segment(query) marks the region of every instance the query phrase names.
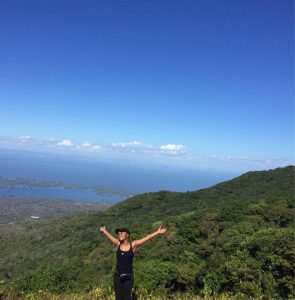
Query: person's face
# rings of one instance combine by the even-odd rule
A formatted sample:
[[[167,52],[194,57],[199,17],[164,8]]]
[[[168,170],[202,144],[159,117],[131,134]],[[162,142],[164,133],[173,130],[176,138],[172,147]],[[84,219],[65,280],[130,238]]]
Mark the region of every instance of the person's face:
[[[129,236],[127,232],[118,232],[118,235],[119,241],[123,241],[127,239],[128,239]]]

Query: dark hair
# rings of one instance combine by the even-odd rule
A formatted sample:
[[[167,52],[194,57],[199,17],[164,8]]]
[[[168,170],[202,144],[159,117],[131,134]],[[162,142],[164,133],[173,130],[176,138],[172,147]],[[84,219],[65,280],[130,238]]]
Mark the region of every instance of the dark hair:
[[[128,233],[129,237],[130,235],[130,231],[126,228],[119,228],[115,230],[115,233],[118,234],[120,232],[124,232]]]

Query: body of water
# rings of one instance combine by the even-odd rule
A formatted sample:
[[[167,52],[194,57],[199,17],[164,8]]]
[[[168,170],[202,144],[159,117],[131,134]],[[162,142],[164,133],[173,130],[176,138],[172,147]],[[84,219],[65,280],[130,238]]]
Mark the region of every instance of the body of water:
[[[15,196],[34,197],[55,198],[53,199],[72,200],[90,202],[102,202],[100,201],[111,203],[116,203],[127,198],[127,196],[102,194],[97,194],[90,190],[86,189],[66,189],[62,187],[21,187],[18,186],[14,187],[0,187],[0,196]]]
[[[21,177],[30,179],[59,181],[65,183],[94,185],[101,187],[126,191],[129,193],[139,193],[152,192],[162,190],[166,190],[183,192],[196,190],[211,186],[217,183],[234,178],[237,174],[216,171],[202,171],[159,166],[152,166],[136,165],[132,161],[114,162],[100,162],[89,159],[64,156],[50,155],[46,153],[37,153],[12,151],[0,149],[0,176],[10,178]],[[93,200],[100,199],[106,196],[96,195],[88,190],[62,190],[59,188],[44,189],[40,188],[35,188],[28,191],[20,189],[15,192],[21,195],[33,195],[37,196],[41,195],[52,196],[62,195],[63,198]]]

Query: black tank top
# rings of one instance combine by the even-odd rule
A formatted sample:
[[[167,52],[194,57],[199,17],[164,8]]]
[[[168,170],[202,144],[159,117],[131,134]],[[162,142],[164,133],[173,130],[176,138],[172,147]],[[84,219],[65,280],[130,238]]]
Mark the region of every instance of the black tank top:
[[[120,249],[120,245],[118,246],[117,253],[117,261],[116,270],[120,273],[132,273],[132,268],[134,253],[132,248],[132,244],[130,242],[130,249],[127,251],[123,251]]]

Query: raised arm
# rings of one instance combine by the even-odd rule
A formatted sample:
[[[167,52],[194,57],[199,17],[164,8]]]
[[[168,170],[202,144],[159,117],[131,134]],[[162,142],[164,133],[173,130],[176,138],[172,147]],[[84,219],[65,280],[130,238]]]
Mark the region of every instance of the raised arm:
[[[105,234],[109,240],[111,240],[112,243],[117,246],[120,244],[119,240],[115,238],[107,231],[105,226],[101,226],[103,227],[100,227],[100,232]]]
[[[162,234],[166,232],[166,228],[159,227],[157,231],[154,232],[139,240],[137,240],[133,241],[132,246],[136,248],[144,244],[145,242],[159,234]]]

